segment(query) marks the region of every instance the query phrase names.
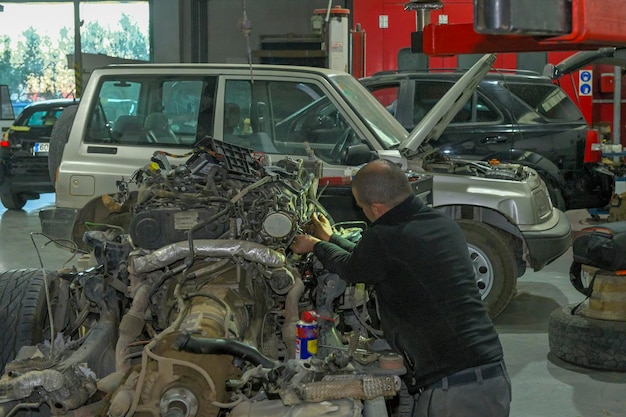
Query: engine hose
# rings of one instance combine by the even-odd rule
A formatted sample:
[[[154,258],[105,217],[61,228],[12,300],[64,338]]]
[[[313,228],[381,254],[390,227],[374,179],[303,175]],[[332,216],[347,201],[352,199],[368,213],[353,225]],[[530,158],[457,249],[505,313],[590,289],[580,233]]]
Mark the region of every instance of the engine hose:
[[[277,363],[276,361],[263,355],[256,348],[235,340],[196,337],[186,332],[180,333],[173,345],[174,349],[187,352],[199,354],[231,355],[245,360],[255,365],[260,365],[266,368],[273,368]]]
[[[294,274],[294,284],[287,294],[285,305],[285,320],[281,330],[283,339],[286,344],[289,357],[291,359],[295,358],[296,332],[297,321],[299,320],[299,307],[298,303],[305,291],[305,286],[299,274]]]
[[[119,326],[118,335],[115,352],[115,359],[116,371],[125,371],[130,367],[130,363],[127,359],[129,352],[129,347],[132,341],[139,337],[145,325],[145,315],[149,304],[150,288],[149,284],[144,282],[137,289],[133,298],[133,301],[127,313],[123,316]]]
[[[209,224],[210,224],[224,215],[227,214],[231,207],[227,206],[226,207],[212,216],[208,219],[197,224],[190,229],[188,233],[189,255],[184,264],[188,270],[193,264],[194,256],[194,246],[193,235],[196,231]],[[186,274],[183,274],[182,280],[183,284],[186,279]]]

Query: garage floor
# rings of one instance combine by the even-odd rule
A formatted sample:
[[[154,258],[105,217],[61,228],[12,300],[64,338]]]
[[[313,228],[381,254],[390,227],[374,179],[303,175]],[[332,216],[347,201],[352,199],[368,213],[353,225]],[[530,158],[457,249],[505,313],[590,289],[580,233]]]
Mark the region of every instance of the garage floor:
[[[549,352],[547,326],[549,314],[560,306],[581,301],[582,297],[569,283],[568,272],[572,252],[568,252],[541,272],[525,274],[518,283],[518,293],[506,311],[495,321],[504,347],[505,357],[513,383],[512,417],[626,417],[626,373],[604,372],[578,367],[561,361]],[[52,245],[44,246],[46,239],[30,232],[40,232],[38,209],[54,203],[54,195],[43,195],[40,200],[30,201],[22,211],[10,211],[0,208],[0,271],[17,268],[41,266],[31,238],[37,244],[44,266],[48,269],[60,268],[68,259],[68,254]],[[586,211],[568,212],[575,230],[592,223]]]

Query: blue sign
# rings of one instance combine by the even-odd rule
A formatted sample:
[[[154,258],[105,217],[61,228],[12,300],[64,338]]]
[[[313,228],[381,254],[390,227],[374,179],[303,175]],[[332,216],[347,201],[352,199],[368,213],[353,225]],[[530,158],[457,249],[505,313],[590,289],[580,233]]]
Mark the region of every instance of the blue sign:
[[[591,71],[581,71],[580,74],[580,80],[584,82],[588,82],[591,81],[591,77],[592,77]]]
[[[591,86],[588,84],[581,84],[580,87],[580,93],[583,95],[590,95],[591,93]]]
[[[593,72],[590,70],[584,70],[579,72],[579,94],[582,96],[592,96],[592,82]]]

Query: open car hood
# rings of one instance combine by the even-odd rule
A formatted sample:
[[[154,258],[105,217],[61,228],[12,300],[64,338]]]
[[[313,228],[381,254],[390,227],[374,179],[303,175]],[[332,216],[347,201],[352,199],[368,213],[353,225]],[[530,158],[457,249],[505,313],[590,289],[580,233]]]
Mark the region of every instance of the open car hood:
[[[405,141],[401,144],[399,149],[407,156],[411,156],[415,154],[422,145],[430,141],[438,139],[451,121],[471,97],[479,84],[491,68],[496,58],[496,54],[488,54],[479,59],[450,89],[434,106],[426,115],[415,127],[411,132]]]
[[[584,51],[578,52],[565,59],[556,65],[552,64],[548,64],[544,67],[543,74],[553,79],[557,79],[591,64],[606,64],[615,66],[626,67],[626,49],[611,47],[606,47],[591,51]]]

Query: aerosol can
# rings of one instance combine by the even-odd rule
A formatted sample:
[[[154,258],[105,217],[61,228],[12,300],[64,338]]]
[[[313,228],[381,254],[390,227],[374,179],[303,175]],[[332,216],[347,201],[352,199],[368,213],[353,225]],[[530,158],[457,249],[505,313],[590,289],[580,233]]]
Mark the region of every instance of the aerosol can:
[[[296,359],[306,359],[317,353],[318,341],[318,329],[314,311],[306,311],[301,314],[301,319],[296,324],[296,342],[295,355]]]

